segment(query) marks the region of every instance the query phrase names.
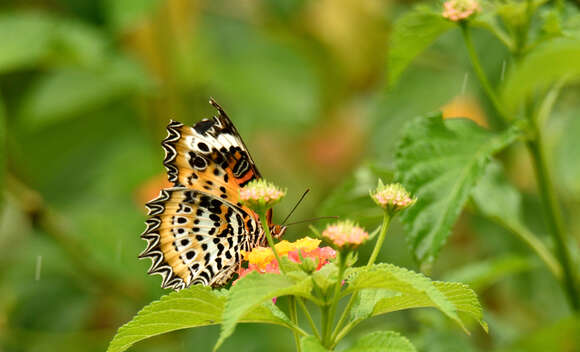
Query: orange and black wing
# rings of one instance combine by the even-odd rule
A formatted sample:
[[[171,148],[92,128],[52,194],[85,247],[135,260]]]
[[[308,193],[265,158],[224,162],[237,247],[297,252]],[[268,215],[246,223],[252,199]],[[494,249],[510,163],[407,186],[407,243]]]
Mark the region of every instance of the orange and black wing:
[[[159,197],[147,203],[150,218],[146,222],[147,228],[141,237],[148,241],[148,247],[141,253],[140,258],[151,257],[152,263],[149,273],[162,275],[162,288],[182,289],[193,284],[200,284],[212,286],[220,286],[228,282],[239,267],[241,250],[251,250],[256,245],[248,234],[261,233],[261,228],[258,222],[241,208],[205,192],[180,187],[161,190]]]
[[[249,152],[243,142],[236,128],[223,110],[216,102],[211,99],[210,103],[217,108],[218,114],[210,119],[205,119],[192,126],[186,126],[179,122],[173,121],[167,126],[168,136],[162,143],[165,153],[164,165],[167,169],[169,181],[174,183],[176,187],[180,186],[199,190],[216,195],[234,204],[239,203],[239,189],[254,179],[261,177]]]

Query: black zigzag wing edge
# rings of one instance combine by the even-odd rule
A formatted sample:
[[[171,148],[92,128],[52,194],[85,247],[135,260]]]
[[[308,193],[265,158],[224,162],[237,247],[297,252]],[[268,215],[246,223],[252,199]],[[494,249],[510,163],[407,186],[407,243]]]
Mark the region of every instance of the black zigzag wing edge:
[[[147,241],[147,246],[143,252],[139,254],[139,259],[150,258],[152,261],[148,274],[160,274],[162,278],[161,288],[171,288],[178,290],[185,288],[187,285],[179,276],[175,275],[172,268],[167,264],[159,247],[160,237],[158,230],[161,224],[160,214],[164,212],[165,208],[164,204],[171,197],[171,191],[182,188],[175,188],[171,189],[165,189],[161,191],[159,196],[146,204],[150,218],[145,222],[146,228],[141,237]]]
[[[177,183],[178,179],[178,171],[177,167],[173,163],[173,162],[177,156],[177,151],[175,146],[181,137],[181,135],[178,129],[184,125],[180,122],[171,120],[167,127],[168,134],[161,144],[165,152],[165,156],[163,162],[168,174],[168,178],[170,182]]]
[[[255,163],[248,149],[240,135],[235,126],[223,108],[212,98],[210,98],[209,102],[218,112],[218,116],[214,116],[214,120],[219,124],[223,131],[227,132],[234,136],[238,138],[244,150],[251,162],[254,169],[255,174],[257,178],[261,178],[261,175],[255,164]]]

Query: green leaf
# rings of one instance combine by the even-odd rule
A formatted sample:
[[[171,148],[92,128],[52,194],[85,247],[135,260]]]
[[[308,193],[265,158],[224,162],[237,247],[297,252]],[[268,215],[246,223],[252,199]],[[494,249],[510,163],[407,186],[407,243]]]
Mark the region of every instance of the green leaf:
[[[108,352],[120,352],[126,350],[137,342],[154,336],[181,329],[212,325],[221,324],[224,307],[226,302],[226,295],[204,286],[193,286],[187,289],[169,294],[143,308],[130,322],[121,327],[109,345]],[[270,301],[259,304],[246,312],[239,321],[243,323],[266,323],[284,326],[292,329],[296,326],[281,310]]]
[[[385,351],[392,352],[416,352],[415,348],[409,340],[398,333],[393,331],[379,331],[370,333],[360,338],[352,347],[345,350],[344,352],[381,352]]]
[[[271,301],[266,301],[256,306],[246,313],[240,321],[244,323],[266,323],[279,325],[290,328],[290,329],[297,328],[297,325],[291,321],[287,315],[281,310]]]
[[[447,238],[471,191],[483,174],[492,155],[514,142],[521,132],[518,128],[512,127],[501,133],[493,133],[482,128],[470,120],[464,119],[453,119],[443,120],[441,114],[419,118],[409,123],[404,130],[396,152],[397,179],[418,199],[414,206],[403,212],[402,220],[408,236],[408,241],[415,259],[420,263],[430,265],[434,260]]]
[[[471,195],[473,200],[479,211],[487,216],[501,218],[508,222],[521,222],[521,211],[522,197],[518,190],[513,185],[509,183],[507,179],[500,163],[493,162],[489,164],[480,180],[473,190]]]
[[[305,336],[301,338],[300,342],[301,350],[305,352],[328,352],[330,351],[323,346],[322,345],[318,339],[313,336]]]
[[[0,73],[9,71],[25,67],[32,67],[49,52],[52,30],[54,23],[51,17],[40,13],[5,13],[0,16]]]
[[[521,216],[522,197],[518,191],[507,179],[500,164],[496,162],[493,162],[488,165],[484,174],[479,182],[472,192],[472,198],[475,205],[480,213],[502,226],[511,232],[530,247],[541,258],[556,277],[561,277],[562,273],[562,268],[556,259],[538,237],[537,237],[528,229]],[[497,263],[498,269],[504,269],[507,274],[510,270],[516,272],[522,270],[529,269],[529,264],[525,267],[521,267],[525,264],[516,262],[510,263]]]
[[[51,63],[59,65],[77,65],[81,67],[92,68],[102,68],[106,63],[107,48],[108,44],[107,40],[103,33],[96,28],[79,21],[61,19],[55,25],[53,31],[53,39],[52,48],[49,59]]]
[[[464,324],[456,312],[461,311],[468,311],[481,323],[481,308],[474,293],[466,286],[461,284],[433,282],[423,275],[389,264],[380,264],[367,269],[360,270],[348,278],[348,293],[365,289],[386,289],[388,292],[365,292],[359,302],[359,306],[353,312],[352,319],[360,319],[374,315],[383,314],[397,310],[419,307],[435,307],[457,323],[465,330]],[[371,314],[369,302],[375,301]],[[453,300],[460,295],[460,300]]]
[[[129,95],[144,91],[150,87],[152,83],[148,80],[146,75],[136,63],[123,58],[119,58],[112,61],[101,70],[87,70],[76,68],[59,69],[49,73],[41,78],[32,88],[24,98],[21,110],[22,117],[27,124],[36,128],[40,128],[63,119],[82,116],[81,114],[100,107],[113,100]]]
[[[536,265],[530,258],[511,255],[508,256],[472,263],[448,273],[445,277],[446,280],[463,282],[469,284],[473,289],[480,290],[493,284],[502,278],[531,269]]]
[[[193,286],[187,289],[169,294],[143,308],[131,321],[120,328],[108,347],[107,352],[119,352],[124,351],[137,342],[153,336],[181,329],[195,327],[218,324],[220,323],[226,298],[213,291],[209,287]]]
[[[521,63],[514,68],[507,77],[502,90],[502,97],[508,108],[511,112],[516,112],[526,97],[530,96],[539,89],[545,89],[562,79],[570,81],[580,79],[580,39],[560,39],[548,41],[544,44],[537,47],[528,55],[523,59]]]
[[[425,6],[419,6],[404,15],[395,22],[392,34],[388,59],[389,81],[393,85],[395,85],[401,74],[414,58],[428,47],[441,35],[454,27],[454,23],[443,18],[440,12],[437,12]]]
[[[300,279],[293,279],[285,275],[273,274],[260,274],[253,272],[238,281],[230,290],[223,315],[223,321],[220,336],[213,350],[217,350],[225,340],[233,333],[238,322],[251,310],[263,302],[270,300],[275,297],[290,295],[309,297],[312,287],[312,281],[306,274],[302,275]]]

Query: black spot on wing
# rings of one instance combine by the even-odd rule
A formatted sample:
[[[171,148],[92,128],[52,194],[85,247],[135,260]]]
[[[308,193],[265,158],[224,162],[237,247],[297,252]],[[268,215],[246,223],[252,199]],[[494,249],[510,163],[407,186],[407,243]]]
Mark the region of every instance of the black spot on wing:
[[[208,130],[214,125],[214,121],[213,120],[205,119],[199,122],[194,125],[194,129],[200,134],[205,135]]]

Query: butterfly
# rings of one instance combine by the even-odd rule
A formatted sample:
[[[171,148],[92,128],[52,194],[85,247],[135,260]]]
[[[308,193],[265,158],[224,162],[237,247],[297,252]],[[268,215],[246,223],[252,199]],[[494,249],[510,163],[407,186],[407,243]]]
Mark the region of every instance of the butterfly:
[[[160,195],[146,204],[149,217],[146,221],[146,229],[140,237],[147,240],[147,246],[138,258],[150,258],[152,263],[148,273],[162,275],[161,287],[179,290],[195,284],[217,287],[227,284],[234,276],[241,264],[243,251],[249,251],[258,246],[266,246],[265,232],[257,214],[239,202],[239,190],[253,180],[262,178],[238,131],[226,113],[214,100],[210,98],[210,104],[217,109],[217,115],[209,119],[203,119],[191,127],[172,120],[167,127],[168,136],[161,142],[165,153],[164,164],[173,187],[161,190]],[[267,225],[275,238],[281,237],[287,228],[272,224],[272,210],[267,213]]]

